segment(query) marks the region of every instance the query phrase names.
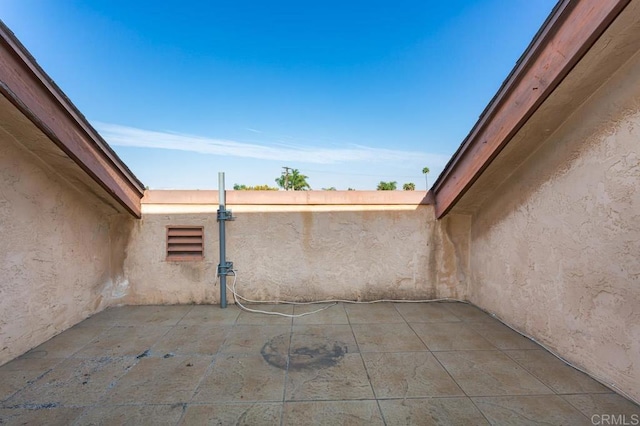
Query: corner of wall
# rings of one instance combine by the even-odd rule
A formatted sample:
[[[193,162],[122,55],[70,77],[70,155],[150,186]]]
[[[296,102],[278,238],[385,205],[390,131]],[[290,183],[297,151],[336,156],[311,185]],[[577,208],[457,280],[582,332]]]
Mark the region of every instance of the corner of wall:
[[[112,306],[124,304],[130,292],[130,284],[124,270],[128,249],[129,242],[137,220],[130,215],[125,213],[112,215],[108,219],[110,244],[109,251],[109,269],[103,281],[103,286],[99,296],[97,296],[95,310],[98,312]]]
[[[437,284],[438,293],[437,297],[467,300],[469,296],[470,260],[470,255],[469,251],[470,243],[471,216],[463,214],[449,214],[437,222],[434,232],[434,238],[436,246],[434,252],[436,257],[435,280]]]

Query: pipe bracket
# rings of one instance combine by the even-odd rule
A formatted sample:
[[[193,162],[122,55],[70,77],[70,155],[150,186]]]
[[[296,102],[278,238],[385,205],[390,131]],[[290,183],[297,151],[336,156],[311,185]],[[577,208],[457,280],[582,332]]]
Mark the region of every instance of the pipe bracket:
[[[233,262],[227,261],[224,265],[220,264],[218,264],[217,268],[217,272],[218,276],[225,275],[225,276],[231,274],[233,269]]]
[[[232,211],[230,210],[219,210],[221,209],[217,210],[217,221],[232,221],[236,219],[232,215]]]

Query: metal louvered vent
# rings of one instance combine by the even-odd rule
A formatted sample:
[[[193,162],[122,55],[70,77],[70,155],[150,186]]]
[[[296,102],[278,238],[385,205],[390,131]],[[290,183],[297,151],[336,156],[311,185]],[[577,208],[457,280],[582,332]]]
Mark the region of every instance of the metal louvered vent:
[[[167,226],[167,238],[166,261],[193,261],[202,260],[204,256],[204,244],[203,227],[193,226]]]

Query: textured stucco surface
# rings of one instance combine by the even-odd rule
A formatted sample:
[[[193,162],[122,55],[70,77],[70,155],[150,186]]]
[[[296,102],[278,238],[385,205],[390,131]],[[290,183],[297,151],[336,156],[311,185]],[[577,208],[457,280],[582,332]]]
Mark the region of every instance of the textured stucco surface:
[[[636,55],[601,87],[504,183],[495,189],[495,193],[473,216],[471,228],[471,301],[488,310],[547,345],[567,359],[609,384],[613,384],[640,402],[640,190],[640,57]],[[533,131],[527,137],[540,137],[541,133]]]
[[[432,205],[227,205],[237,219],[227,224],[227,257],[238,271],[238,291],[247,297],[263,300],[291,300],[304,301],[340,298],[354,300],[371,300],[383,298],[428,298],[441,297],[464,298],[465,285],[459,283],[468,276],[468,221],[451,218],[445,227],[435,221]],[[219,259],[218,225],[215,218],[217,205],[189,204],[152,204],[143,202],[143,217],[134,228],[125,263],[125,272],[130,284],[129,294],[121,303],[145,304],[164,303],[216,303],[219,299],[219,287],[214,287],[216,270]],[[166,225],[194,225],[205,226],[205,259],[197,262],[165,262],[166,229]]]
[[[64,170],[53,170],[24,146],[9,128],[14,127],[22,129],[20,137],[30,137],[29,143],[46,138],[25,119],[22,123],[4,123],[0,130],[0,236],[0,343],[0,365],[43,342],[105,307],[122,280],[122,268],[128,232],[133,220],[127,215],[118,214],[113,208],[73,185],[64,178]]]

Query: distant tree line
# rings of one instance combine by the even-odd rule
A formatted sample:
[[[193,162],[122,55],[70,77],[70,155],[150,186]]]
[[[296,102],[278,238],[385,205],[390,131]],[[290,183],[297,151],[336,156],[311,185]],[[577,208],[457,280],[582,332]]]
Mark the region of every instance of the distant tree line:
[[[397,183],[398,182],[394,181],[389,182],[381,181],[377,186],[377,190],[396,190],[397,188]],[[402,189],[406,191],[414,191],[415,189],[415,184],[411,182],[409,182],[404,184]]]
[[[248,186],[243,184],[234,184],[233,189],[236,190],[249,190],[270,191],[276,191],[279,189],[276,187],[271,187],[265,184],[265,185]]]
[[[275,191],[279,189],[299,191],[302,190],[312,190],[307,181],[308,176],[304,175],[297,169],[293,169],[288,167],[284,167],[285,171],[275,181],[279,187],[272,187],[268,185],[263,185],[249,186],[242,184],[234,184],[233,190],[250,190]],[[386,190],[397,190],[397,181],[391,181],[387,182],[381,181],[377,186],[377,190],[385,191]],[[417,188],[414,182],[403,183],[402,189],[406,191],[413,191]],[[425,176],[425,182],[428,190],[428,180],[427,176],[430,171],[428,167],[423,167],[422,172]],[[337,190],[334,186],[326,188],[322,188],[322,190],[329,191],[335,191]],[[349,187],[347,191],[353,191],[354,189]]]

